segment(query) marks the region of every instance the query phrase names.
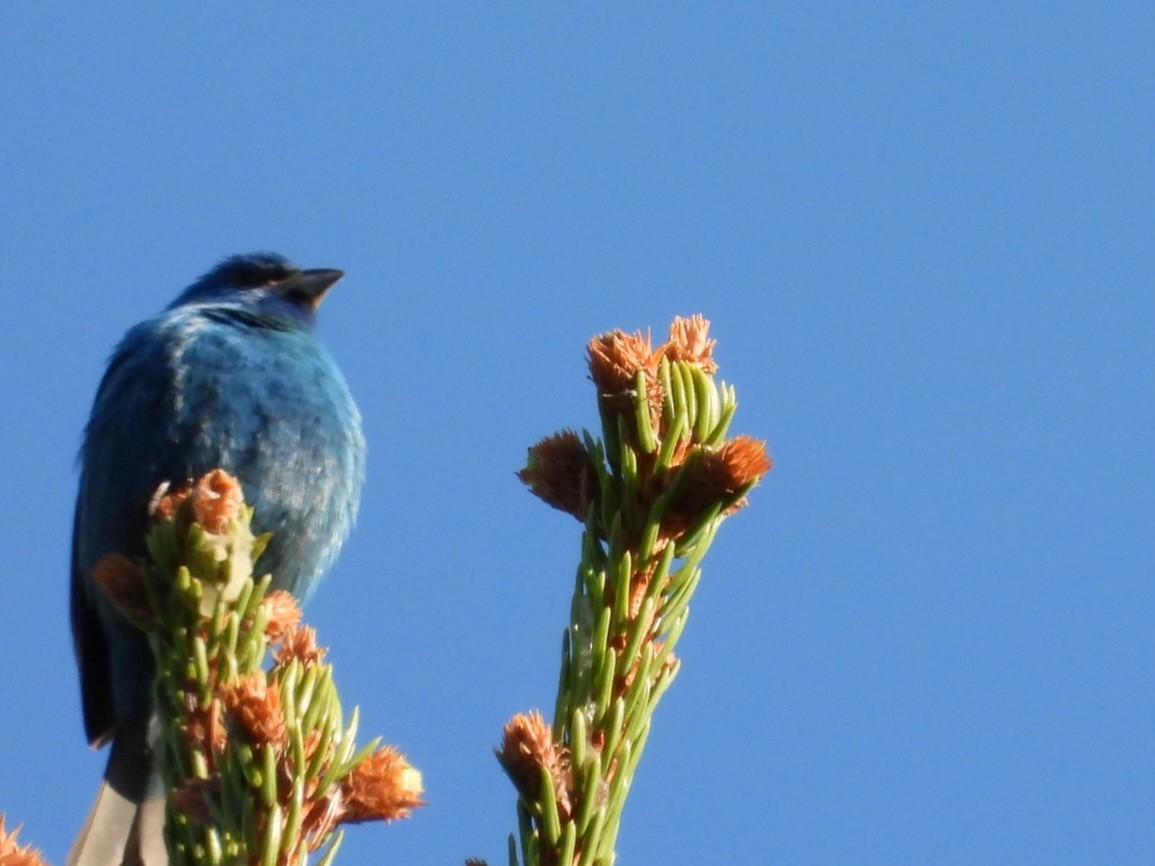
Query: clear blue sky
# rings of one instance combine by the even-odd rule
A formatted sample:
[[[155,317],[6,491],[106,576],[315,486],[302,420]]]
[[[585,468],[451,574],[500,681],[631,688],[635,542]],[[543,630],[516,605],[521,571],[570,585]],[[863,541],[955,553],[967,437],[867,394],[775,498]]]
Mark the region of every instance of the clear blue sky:
[[[512,791],[490,753],[509,714],[552,703],[579,526],[535,501],[514,478],[528,444],[560,427],[597,422],[581,355],[588,336],[611,327],[664,329],[673,314],[701,312],[713,320],[723,378],[738,385],[737,430],[768,439],[778,466],[715,543],[681,649],[684,671],[663,705],[627,811],[619,850],[622,864],[1155,863],[1155,294],[1155,13],[1149,3],[652,4],[81,4],[46,1],[0,6],[0,255],[5,325],[1,346],[0,805],[58,865],[94,794],[104,759],[84,746],[65,609],[76,446],[105,357],[121,334],[226,254],[264,248],[349,273],[324,306],[321,329],[362,406],[372,458],[360,525],[308,614],[332,649],[345,700],[425,772],[430,805],[408,824],[350,830],[342,863],[453,864],[472,854],[500,864],[514,817]]]

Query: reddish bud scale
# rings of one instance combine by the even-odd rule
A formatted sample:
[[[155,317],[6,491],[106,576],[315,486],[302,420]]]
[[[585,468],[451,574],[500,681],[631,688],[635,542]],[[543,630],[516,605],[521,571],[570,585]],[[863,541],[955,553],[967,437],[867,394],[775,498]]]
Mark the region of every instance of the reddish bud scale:
[[[409,817],[412,808],[423,805],[421,797],[423,793],[420,774],[409,765],[402,754],[391,747],[383,747],[366,757],[342,783],[343,804],[340,820],[343,824],[374,820],[389,821]]]
[[[216,534],[224,533],[232,520],[236,519],[243,504],[243,496],[239,482],[222,469],[215,469],[200,478],[192,493],[194,519],[209,532]]]
[[[255,672],[221,688],[221,697],[226,710],[254,747],[268,743],[280,748],[287,742],[287,729],[278,689],[269,685],[263,672]]]
[[[287,629],[280,635],[280,639],[273,651],[273,657],[277,664],[284,664],[291,660],[296,659],[306,666],[321,663],[327,654],[327,648],[317,645],[315,628],[303,625],[296,625]]]
[[[597,498],[597,471],[592,459],[578,435],[573,430],[563,430],[540,441],[529,449],[526,467],[518,473],[518,477],[536,495],[551,506],[584,521],[589,507]]]
[[[568,820],[572,813],[572,776],[568,750],[553,743],[551,727],[537,710],[515,715],[505,726],[499,757],[507,772],[528,799],[536,800],[541,798],[541,769],[546,769],[549,773],[554,787],[557,809],[562,820]]]
[[[717,371],[718,367],[712,356],[716,341],[708,338],[709,321],[700,314],[695,314],[687,318],[676,317],[670,327],[669,340],[660,349],[669,360],[689,362],[697,366],[704,372],[711,375]]]
[[[301,621],[302,613],[298,604],[293,596],[287,590],[273,590],[267,594],[263,602],[266,609],[267,617],[265,633],[270,642],[279,642],[286,631],[295,626]]]
[[[102,556],[93,569],[92,576],[93,583],[100,588],[116,607],[130,617],[140,621],[150,621],[153,615],[144,583],[144,570],[140,564],[121,554],[112,553]]]
[[[10,834],[6,832],[4,815],[0,814],[0,866],[48,866],[41,852],[30,845],[21,845],[16,841],[21,828],[17,827]]]

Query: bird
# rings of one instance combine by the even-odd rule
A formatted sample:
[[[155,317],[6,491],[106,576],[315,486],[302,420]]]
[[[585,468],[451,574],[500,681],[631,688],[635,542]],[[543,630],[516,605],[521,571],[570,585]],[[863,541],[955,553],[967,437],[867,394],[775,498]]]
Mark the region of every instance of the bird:
[[[164,797],[151,755],[156,734],[152,702],[155,668],[147,638],[93,585],[93,568],[107,553],[144,558],[149,501],[163,482],[182,483],[220,467],[238,478],[253,513],[253,531],[273,533],[258,567],[273,575],[272,588],[288,590],[303,603],[335,559],[356,518],[365,472],[366,445],[359,411],[342,374],[315,332],[318,305],[344,272],[334,269],[302,270],[277,253],[255,253],[229,256],[186,288],[163,311],[131,328],[114,350],[98,388],[80,449],[80,474],[72,537],[70,612],[86,737],[92,747],[112,746],[98,795],[69,855],[68,866],[162,866],[168,862],[163,837]]]

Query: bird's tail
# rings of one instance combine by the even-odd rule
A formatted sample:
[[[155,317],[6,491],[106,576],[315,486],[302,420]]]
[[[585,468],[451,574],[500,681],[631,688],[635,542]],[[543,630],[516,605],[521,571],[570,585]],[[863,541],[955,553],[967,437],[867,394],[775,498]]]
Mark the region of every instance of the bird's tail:
[[[153,762],[148,742],[147,721],[141,724],[118,725],[103,780],[87,819],[68,856],[67,866],[168,866],[168,857],[164,839],[165,804],[162,787],[153,772]]]

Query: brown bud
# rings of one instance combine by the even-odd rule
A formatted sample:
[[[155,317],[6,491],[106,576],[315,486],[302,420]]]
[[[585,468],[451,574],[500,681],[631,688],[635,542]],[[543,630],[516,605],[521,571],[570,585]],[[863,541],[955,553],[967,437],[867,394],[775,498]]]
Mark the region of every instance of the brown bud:
[[[327,649],[318,645],[316,641],[316,632],[312,627],[299,624],[288,628],[280,636],[279,643],[274,649],[272,654],[277,664],[282,664],[295,658],[305,665],[319,664],[325,657]]]
[[[272,642],[279,642],[286,631],[295,626],[300,622],[302,615],[301,609],[292,594],[285,590],[273,590],[266,595],[263,601],[267,614],[267,621],[265,629],[266,637]]]
[[[193,821],[202,825],[212,825],[213,817],[207,802],[210,798],[220,795],[220,778],[209,779],[193,778],[182,779],[180,785],[170,794],[170,804],[178,811]]]
[[[188,693],[185,698],[186,704],[181,730],[190,747],[200,752],[212,763],[214,754],[224,748],[227,738],[227,734],[222,716],[222,709],[220,699],[215,696],[206,706],[201,706],[195,695]]]
[[[269,743],[281,747],[287,740],[287,730],[279,690],[274,686],[270,686],[263,672],[255,672],[221,688],[221,697],[227,712],[254,745]]]
[[[684,361],[694,364],[707,374],[714,374],[719,367],[713,358],[713,351],[717,340],[708,339],[709,321],[698,313],[688,318],[676,317],[671,325],[668,342],[661,347],[661,351],[672,361]]]
[[[243,504],[243,493],[237,480],[222,469],[215,469],[204,475],[197,481],[193,494],[193,509],[195,520],[199,523],[210,533],[221,534],[227,530],[229,523],[237,517]]]
[[[652,369],[656,361],[649,335],[643,336],[640,331],[628,334],[619,329],[593,337],[587,347],[588,361],[590,374],[600,394],[611,397],[634,390],[636,373]]]
[[[179,508],[188,497],[190,492],[187,486],[174,487],[170,482],[166,481],[158,486],[151,499],[148,506],[148,515],[153,520],[171,519],[175,516]]]
[[[406,762],[403,755],[394,748],[386,746],[374,752],[359,763],[342,783],[343,805],[340,819],[341,823],[356,823],[374,820],[390,821],[410,816],[412,808],[424,805],[421,773]]]
[[[6,832],[4,815],[0,814],[0,866],[48,866],[41,852],[30,845],[19,845],[17,839],[21,826],[14,829],[10,834]]]
[[[529,449],[525,468],[518,472],[518,478],[529,487],[532,492],[548,504],[584,521],[590,504],[596,500],[598,476],[591,456],[579,436],[573,430],[564,430],[540,441]]]
[[[93,568],[92,580],[95,585],[100,588],[114,605],[128,616],[137,620],[148,620],[152,614],[144,584],[145,575],[143,567],[139,563],[120,554],[112,553],[101,557]]]
[[[689,521],[715,503],[728,503],[729,510],[736,510],[744,504],[738,497],[751,485],[761,479],[772,467],[772,461],[767,453],[765,443],[748,436],[743,435],[727,441],[717,448],[703,451],[697,460],[689,469],[689,477],[684,480],[684,486],[671,507],[670,516],[674,521]]]
[[[520,791],[529,799],[536,800],[541,797],[541,769],[546,769],[552,778],[558,812],[564,821],[572,815],[571,770],[568,750],[554,744],[550,727],[540,712],[535,711],[515,715],[504,727],[502,744],[498,754],[499,760]]]

